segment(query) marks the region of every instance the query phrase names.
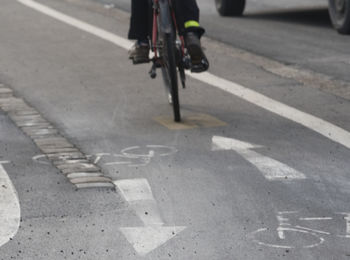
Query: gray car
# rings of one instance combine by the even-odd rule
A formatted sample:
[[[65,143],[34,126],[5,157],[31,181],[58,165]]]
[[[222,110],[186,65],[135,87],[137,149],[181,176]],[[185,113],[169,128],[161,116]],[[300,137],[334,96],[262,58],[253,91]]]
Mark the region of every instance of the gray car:
[[[339,33],[344,34],[350,34],[350,0],[328,0],[329,9],[328,7],[331,20],[334,27]],[[246,0],[215,0],[216,8],[220,15],[225,16],[239,16],[243,14],[246,2]]]

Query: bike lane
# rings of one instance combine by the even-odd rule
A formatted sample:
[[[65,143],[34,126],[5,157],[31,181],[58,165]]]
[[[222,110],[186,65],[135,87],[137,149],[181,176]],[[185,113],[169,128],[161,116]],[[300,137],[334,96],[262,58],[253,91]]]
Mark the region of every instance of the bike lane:
[[[300,208],[316,215],[330,213],[334,210],[346,211],[348,183],[346,175],[348,150],[294,123],[258,109],[243,101],[191,80],[189,89],[182,94],[185,113],[202,113],[211,114],[225,122],[229,126],[218,128],[199,128],[183,131],[170,131],[154,122],[151,117],[171,112],[165,104],[160,82],[145,86],[146,79],[145,67],[121,66],[120,60],[125,59],[125,53],[86,35],[43,17],[40,25],[48,31],[30,31],[32,46],[40,46],[42,38],[49,34],[54,46],[43,45],[29,55],[21,46],[17,46],[25,63],[29,61],[33,65],[29,69],[16,65],[17,60],[10,64],[26,75],[36,68],[38,78],[7,76],[16,82],[14,86],[51,119],[81,147],[91,155],[99,153],[118,154],[133,146],[138,146],[147,154],[152,154],[155,145],[174,147],[178,152],[167,157],[147,156],[143,158],[130,156],[122,160],[104,157],[99,160],[100,164],[115,180],[147,178],[161,209],[162,220],[168,224],[188,227],[169,246],[158,249],[150,259],[158,254],[161,260],[166,253],[178,258],[185,255],[192,259],[201,259],[208,254],[213,259],[228,259],[232,256],[238,258],[261,259],[261,254],[272,259],[278,259],[285,251],[275,251],[254,245],[247,234],[268,222],[269,226],[277,225],[276,214],[281,211]],[[253,161],[247,161],[242,154],[224,150],[213,151],[213,136],[220,136],[248,142],[257,145],[256,149],[266,157],[272,158],[307,175],[307,180],[291,182],[270,182],[263,177]],[[319,106],[326,101],[331,101],[336,111],[322,116],[334,118],[335,113],[341,120],[347,107],[335,105],[338,100],[314,90],[301,89],[296,82],[274,77],[250,64],[241,64],[235,73],[239,74],[242,82],[272,94],[271,89],[282,92],[282,100],[287,93],[293,93],[302,104],[303,97],[317,93]],[[322,249],[316,251],[298,251],[288,252],[290,259],[321,259]],[[72,36],[74,40],[57,43],[50,32],[60,30],[68,39]],[[40,90],[40,98],[30,94],[33,85]],[[68,68],[60,70],[61,64],[54,64],[53,60],[70,64]],[[147,165],[130,163],[131,160],[149,160]],[[121,228],[139,224],[135,221],[121,223]],[[244,68],[259,79],[251,79],[249,75],[241,75]],[[27,10],[23,19],[34,19],[32,11]],[[42,53],[51,54],[48,60],[38,60]],[[219,65],[233,61],[228,59],[217,61],[213,53],[213,58]],[[57,77],[63,79],[59,83],[61,89],[57,88],[57,83],[51,81]],[[62,10],[70,10],[70,6],[62,5]],[[12,41],[20,36],[12,33]],[[98,55],[92,52],[93,48],[98,48]],[[223,70],[222,74],[229,75],[229,70]],[[117,57],[109,57],[112,50]],[[69,88],[70,97],[64,88]],[[115,20],[103,23],[113,24]],[[217,66],[225,69],[231,66]],[[125,165],[117,164],[124,160]],[[82,10],[76,10],[86,16]],[[212,243],[213,237],[218,243]],[[332,249],[332,255],[338,250]],[[348,126],[346,121],[341,123]],[[146,104],[138,106],[132,104]],[[338,220],[339,224],[345,220]]]

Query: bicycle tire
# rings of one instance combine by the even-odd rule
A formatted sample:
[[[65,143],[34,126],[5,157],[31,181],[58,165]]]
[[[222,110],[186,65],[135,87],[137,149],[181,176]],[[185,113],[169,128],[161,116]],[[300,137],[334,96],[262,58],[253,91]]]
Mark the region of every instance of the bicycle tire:
[[[168,81],[170,88],[171,98],[174,116],[174,122],[180,122],[181,120],[180,107],[178,89],[178,83],[177,70],[175,52],[176,48],[175,43],[175,32],[171,33],[164,33],[162,37],[163,37],[163,63],[164,61],[163,67],[168,77],[163,76],[164,81]]]

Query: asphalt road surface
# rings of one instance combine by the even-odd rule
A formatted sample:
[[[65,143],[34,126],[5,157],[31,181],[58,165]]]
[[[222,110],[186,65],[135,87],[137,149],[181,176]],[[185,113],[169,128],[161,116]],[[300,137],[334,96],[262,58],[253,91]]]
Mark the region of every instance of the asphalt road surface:
[[[134,66],[128,59],[126,50],[132,44],[126,40],[129,18],[129,1],[47,0],[2,0],[0,16],[0,259],[179,259],[183,260],[288,259],[350,259],[350,136],[349,37],[339,35],[331,28],[324,0],[287,4],[280,1],[248,1],[245,18],[222,18],[217,15],[212,1],[201,1],[201,22],[207,29],[207,37],[202,41],[211,64],[209,73],[188,75],[187,89],[179,91],[184,122],[177,124],[172,123],[172,111],[167,102],[161,78],[153,80],[147,75],[151,64]]]

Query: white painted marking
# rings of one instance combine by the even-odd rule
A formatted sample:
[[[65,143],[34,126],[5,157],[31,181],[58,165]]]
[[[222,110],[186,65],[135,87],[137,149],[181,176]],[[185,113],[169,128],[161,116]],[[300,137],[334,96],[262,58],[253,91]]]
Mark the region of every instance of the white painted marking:
[[[275,248],[288,249],[292,249],[293,247],[294,246],[284,245],[271,244],[267,242],[263,242],[255,237],[262,233],[266,232],[269,230],[266,228],[261,228],[249,234],[248,237],[252,239],[253,241],[254,242],[260,245]]]
[[[296,225],[295,228],[302,230],[310,231],[314,233],[318,233],[323,234],[330,235],[331,233],[325,231],[314,229],[309,228],[300,226],[298,225]]]
[[[150,148],[164,150],[164,151],[159,153],[158,155],[161,156],[168,156],[176,153],[179,151],[176,148],[168,146],[160,145],[148,145],[145,147]],[[154,152],[155,154],[155,151],[151,151]],[[167,151],[168,149],[168,153]]]
[[[41,155],[37,155],[32,158],[32,160],[40,164],[49,165],[50,165],[50,163],[46,161],[42,161],[41,159],[47,159],[47,156],[43,154],[39,154]]]
[[[346,238],[350,238],[350,213],[344,212],[340,212],[336,214],[344,215],[344,219],[346,223],[346,234],[344,235],[338,235],[338,237]]]
[[[102,157],[108,155],[112,155],[108,153],[99,153],[95,155],[96,157],[94,161],[94,164],[96,164],[100,161]]]
[[[236,96],[259,107],[271,112],[300,124],[316,132],[333,141],[341,144],[350,149],[350,132],[324,120],[284,104],[238,84],[224,79],[207,72],[198,74],[186,72],[189,76],[207,84],[211,85]],[[65,23],[101,38],[125,49],[129,49],[133,43],[126,39],[94,26],[66,15],[46,6],[35,2],[31,0],[16,0],[21,3],[36,10]]]
[[[112,162],[104,164],[107,166],[116,165],[128,165],[128,167],[137,167],[144,166],[148,165],[151,161],[151,157],[137,156],[128,156],[121,154],[115,154],[114,153],[113,158],[118,158],[119,161]],[[138,162],[140,163],[137,163]]]
[[[308,217],[304,218],[299,218],[299,220],[313,221],[322,220],[331,220],[334,218],[330,217]]]
[[[279,237],[284,237],[280,240],[283,240],[283,243],[288,243],[284,240],[286,239],[285,234],[281,234],[287,232],[295,232],[296,235],[310,235],[314,237],[314,238],[318,240],[318,242],[312,244],[302,245],[299,247],[304,248],[313,248],[318,246],[324,243],[324,238],[318,236],[318,235],[308,231],[294,228],[282,227],[278,227],[277,229],[277,233]],[[296,242],[294,241],[290,241],[290,245],[286,244],[287,245],[277,244],[273,244],[273,242],[269,243],[270,242],[264,242],[259,239],[265,239],[262,235],[269,232],[269,229],[265,228],[261,228],[249,234],[248,237],[252,239],[257,244],[273,248],[288,249],[296,248],[298,247],[292,244]]]
[[[244,158],[252,164],[256,166],[264,176],[267,180],[297,180],[306,179],[306,176],[302,173],[278,161],[260,154],[249,149],[260,148],[261,146],[256,145],[237,140],[236,139],[217,136],[213,136],[212,140],[213,146],[212,150],[233,150],[240,154]]]
[[[129,147],[121,150],[121,154],[102,153],[98,153],[94,155],[87,155],[87,158],[90,159],[94,157],[94,164],[98,164],[101,160],[106,161],[115,159],[118,161],[106,162],[104,164],[105,166],[122,165],[126,165],[129,167],[137,167],[146,166],[150,163],[153,158],[157,156],[162,157],[171,155],[177,152],[177,148],[161,145],[146,145],[145,147],[135,146]]]
[[[124,180],[118,180],[113,182],[124,198],[129,204],[145,225],[142,227],[127,227],[119,228],[129,242],[140,256],[144,256],[165,243],[172,238],[185,229],[187,227],[181,226],[173,226],[169,227],[165,226],[163,221],[160,215],[158,207],[153,195],[149,182],[145,179],[128,179]]]
[[[313,248],[320,245],[321,244],[325,241],[323,237],[320,237],[316,234],[309,231],[313,231],[314,230],[303,228],[299,228],[297,225],[296,228],[284,227],[279,227],[277,228],[278,232],[296,232],[300,234],[308,234],[313,236],[319,240],[319,242],[313,244],[305,245],[301,246],[304,248]],[[295,246],[291,246],[290,248],[295,248]],[[284,238],[282,239],[285,239],[285,234],[283,236]],[[275,247],[277,246],[272,246]]]
[[[129,202],[143,200],[154,200],[150,185],[146,179],[129,179],[125,180],[119,180],[114,182],[114,183],[118,188],[125,199],[125,200]]]
[[[138,201],[130,202],[129,204],[134,210],[139,218],[141,219],[145,226],[162,226],[165,224],[162,219],[156,202],[155,200],[151,201],[147,201],[143,200],[144,201]]]
[[[118,161],[120,162],[115,162],[105,163],[106,166],[121,165],[129,165],[130,167],[131,162],[129,161]]]
[[[20,209],[19,200],[15,189],[3,165],[4,164],[8,163],[8,161],[0,161],[0,247],[8,242],[12,238],[16,235],[20,224]]]
[[[114,182],[114,183],[124,198],[134,210],[145,226],[160,226],[164,225],[158,209],[157,204],[154,198],[150,185],[146,179],[128,179],[124,180],[119,180]]]
[[[280,211],[279,210],[278,215],[291,214],[295,214],[300,212],[298,211]]]
[[[144,256],[155,249],[162,245],[185,229],[187,227],[183,227],[137,227],[121,228],[121,230],[124,235],[140,256]]]
[[[105,40],[115,44],[125,49],[131,48],[132,42],[124,38],[111,33],[102,29],[79,20],[64,14],[46,6],[31,0],[17,0],[21,3],[40,12],[45,14],[62,22],[70,25],[84,31],[94,35]]]
[[[161,145],[146,145],[147,150],[148,148],[148,153],[137,153],[137,150],[142,148],[139,146],[135,146],[126,148],[121,151],[121,154],[129,158],[138,158],[147,157],[151,158],[157,155],[158,156],[168,156],[177,152],[177,148]]]
[[[343,218],[346,220],[346,236],[350,238],[350,214],[348,213],[346,217]]]

